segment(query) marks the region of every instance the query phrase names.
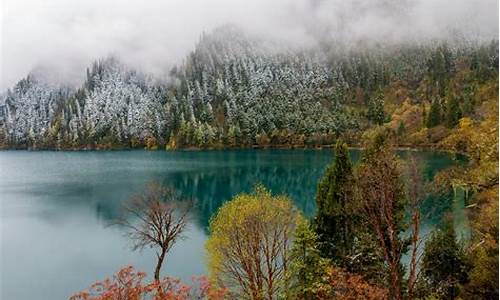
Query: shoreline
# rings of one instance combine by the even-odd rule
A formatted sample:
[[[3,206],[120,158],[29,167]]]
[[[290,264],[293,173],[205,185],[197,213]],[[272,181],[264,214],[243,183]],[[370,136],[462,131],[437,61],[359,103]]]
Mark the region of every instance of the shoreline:
[[[187,147],[172,149],[167,149],[164,147],[159,147],[155,149],[148,149],[144,147],[106,147],[102,148],[98,147],[86,147],[61,149],[45,148],[37,149],[21,147],[6,147],[0,148],[0,151],[28,151],[41,152],[45,151],[50,152],[102,152],[125,151],[149,151],[153,152],[162,151],[166,152],[177,151],[184,151],[188,152],[193,151],[206,151],[241,150],[318,150],[331,149],[335,147],[335,144],[328,144],[317,146],[295,145],[267,145],[263,146],[259,145],[255,145],[236,147],[222,146],[202,148],[198,147]],[[394,151],[409,151],[418,152],[429,151],[453,154],[458,154],[467,156],[467,154],[448,149],[439,148],[434,144],[414,146],[403,144],[393,146]],[[354,145],[348,145],[349,150],[357,150],[361,151],[365,150],[365,147]]]

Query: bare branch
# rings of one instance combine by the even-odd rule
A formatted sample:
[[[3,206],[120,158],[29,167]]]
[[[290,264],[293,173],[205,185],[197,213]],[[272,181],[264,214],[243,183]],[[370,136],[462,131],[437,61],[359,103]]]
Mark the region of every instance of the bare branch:
[[[147,246],[158,248],[157,254],[157,264],[155,272],[155,279],[159,281],[159,275],[161,267],[166,255],[178,238],[183,238],[182,234],[188,223],[188,215],[194,203],[190,200],[179,198],[174,190],[163,186],[156,182],[151,182],[143,193],[135,195],[130,200],[124,207],[124,216],[116,222],[128,229],[127,235],[131,238],[134,250],[142,249]]]

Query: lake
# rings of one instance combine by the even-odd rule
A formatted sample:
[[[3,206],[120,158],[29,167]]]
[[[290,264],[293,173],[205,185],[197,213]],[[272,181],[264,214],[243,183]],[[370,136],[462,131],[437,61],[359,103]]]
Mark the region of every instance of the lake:
[[[133,252],[122,228],[109,225],[120,213],[121,206],[134,194],[141,193],[149,182],[156,181],[173,187],[185,196],[196,200],[196,206],[192,213],[186,239],[179,241],[167,256],[162,272],[189,281],[191,276],[205,273],[204,243],[207,237],[207,226],[210,218],[220,205],[239,192],[250,192],[256,183],[262,183],[274,193],[287,193],[309,217],[316,211],[314,197],[318,180],[332,159],[332,150],[225,150],[221,151],[166,151],[54,152],[0,151],[0,298],[22,300],[51,300],[66,299],[72,294],[84,289],[97,280],[110,276],[123,266],[131,265],[152,275],[155,264],[155,254],[149,249],[139,252]],[[457,228],[466,228],[466,220],[462,204],[430,196],[422,207],[426,212],[422,232],[428,232],[446,211],[453,210]],[[456,163],[452,155],[432,152],[414,152],[422,163],[424,176],[430,180],[436,172]],[[359,160],[360,151],[351,151],[352,160]],[[411,152],[400,152],[403,158]]]

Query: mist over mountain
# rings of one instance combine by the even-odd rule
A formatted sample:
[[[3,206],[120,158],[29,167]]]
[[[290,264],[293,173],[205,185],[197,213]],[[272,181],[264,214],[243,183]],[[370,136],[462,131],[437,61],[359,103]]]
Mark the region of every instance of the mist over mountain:
[[[498,75],[498,15],[495,1],[483,0],[481,4],[464,1],[427,0],[407,1],[379,0],[375,1],[301,0],[254,1],[250,2],[213,0],[165,1],[150,0],[126,5],[119,1],[88,1],[70,6],[66,1],[54,0],[41,2],[7,0],[3,5],[0,108],[1,116],[0,144],[8,148],[74,149],[157,147],[177,148],[188,147],[210,148],[261,145],[326,145],[339,137],[354,141],[359,140],[358,131],[391,121],[389,110],[405,101],[419,106],[423,116],[428,105],[437,102],[446,109],[448,98],[463,94],[462,88],[486,82]]]
[[[383,101],[408,101],[423,108],[437,97],[445,101],[447,93],[460,94],[464,84],[454,85],[453,80],[464,72],[470,73],[467,85],[493,78],[498,75],[498,40],[483,41],[462,39],[415,43],[379,44],[370,43],[355,47],[345,43],[328,43],[300,46],[264,38],[234,25],[224,25],[201,35],[193,50],[179,63],[170,68],[164,77],[159,77],[141,68],[135,68],[123,58],[112,56],[94,61],[81,76],[85,78],[81,84],[69,85],[63,81],[50,79],[50,70],[39,68],[32,72],[4,94],[0,101],[3,113],[1,143],[5,147],[45,149],[68,149],[123,148],[246,147],[254,145],[284,145],[311,146],[329,144],[341,136],[354,142],[359,139],[359,132],[373,125],[390,121]],[[396,89],[399,95],[394,100],[385,99],[383,93]]]
[[[2,32],[0,89],[5,90],[34,69],[45,68],[54,81],[68,83],[75,86],[83,82],[85,69],[93,60],[110,55],[118,56],[128,65],[163,78],[173,66],[181,64],[203,33],[211,33],[215,28],[228,24],[234,24],[250,34],[273,42],[301,47],[315,47],[319,44],[348,44],[356,47],[368,43],[398,44],[452,39],[456,37],[479,40],[489,40],[498,36],[498,1],[491,0],[471,1],[426,0],[410,1],[379,0],[375,1],[305,0],[246,1],[198,0],[175,0],[169,1],[151,0],[124,3],[116,0],[92,0],[75,3],[62,0],[39,1],[31,0],[4,0],[2,4]]]

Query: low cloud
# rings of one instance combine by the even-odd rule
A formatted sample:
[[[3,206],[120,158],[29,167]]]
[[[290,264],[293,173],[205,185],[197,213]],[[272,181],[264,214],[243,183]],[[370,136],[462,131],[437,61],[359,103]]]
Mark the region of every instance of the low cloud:
[[[3,0],[1,9],[0,90],[5,90],[35,68],[48,69],[56,81],[75,83],[82,79],[83,71],[94,59],[112,54],[117,55],[128,64],[156,74],[161,74],[182,60],[189,51],[193,49],[202,32],[210,32],[213,28],[229,23],[233,23],[252,33],[276,40],[303,45],[311,45],[322,39],[350,42],[365,41],[391,42],[395,43],[429,39],[445,39],[454,34],[480,39],[489,39],[498,37],[498,0],[465,1],[427,0],[408,1],[384,0],[329,0],[136,0],[132,1],[104,0]]]

